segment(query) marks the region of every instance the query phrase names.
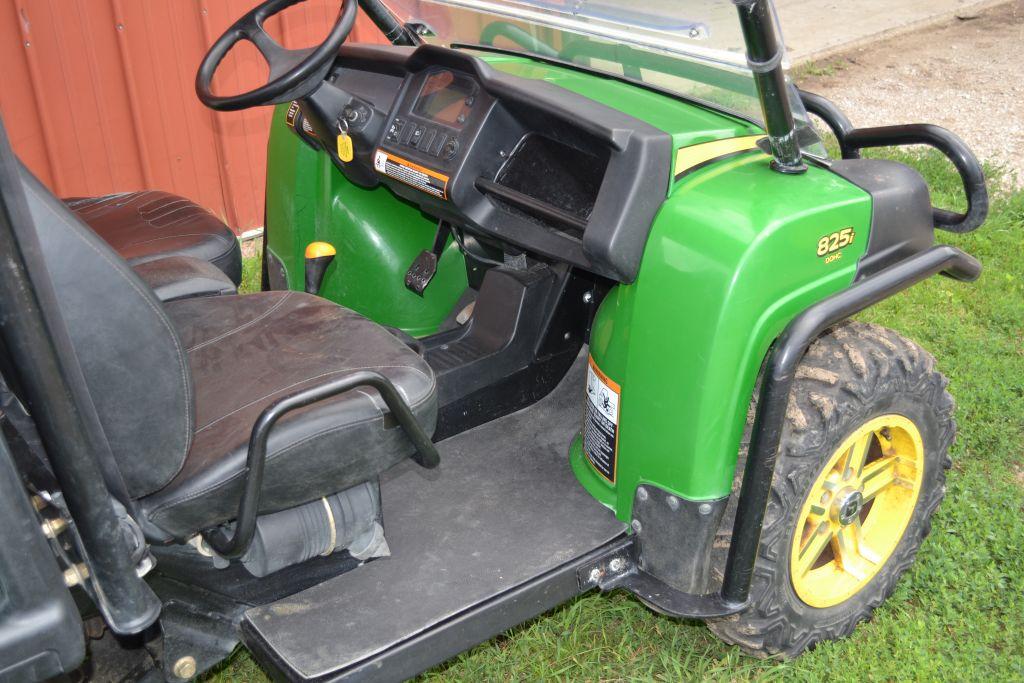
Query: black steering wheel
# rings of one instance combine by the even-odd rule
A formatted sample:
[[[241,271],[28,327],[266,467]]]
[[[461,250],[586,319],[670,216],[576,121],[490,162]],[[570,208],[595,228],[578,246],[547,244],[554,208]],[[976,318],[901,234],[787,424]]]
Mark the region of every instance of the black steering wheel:
[[[316,47],[294,50],[284,48],[267,33],[263,26],[267,19],[305,0],[266,0],[234,23],[210,48],[199,67],[196,79],[196,91],[199,98],[206,106],[219,111],[232,111],[262,105],[278,104],[310,94],[326,76],[340,47],[349,35],[355,22],[358,7],[357,0],[343,0],[336,23],[323,43]],[[213,76],[226,54],[241,40],[247,40],[254,44],[268,64],[270,72],[269,79],[265,85],[241,94],[226,96],[214,95],[211,87]]]

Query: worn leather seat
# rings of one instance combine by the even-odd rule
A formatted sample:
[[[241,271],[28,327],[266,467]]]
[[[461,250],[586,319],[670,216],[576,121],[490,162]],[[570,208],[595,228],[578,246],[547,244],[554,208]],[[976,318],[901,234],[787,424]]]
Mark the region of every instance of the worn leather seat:
[[[86,198],[65,198],[64,203],[81,219],[133,266],[169,256],[186,256],[211,263],[238,285],[241,279],[241,253],[239,243],[233,232],[220,220],[206,209],[185,198],[162,191],[141,191]]]
[[[179,540],[234,518],[241,494],[249,433],[259,413],[278,398],[361,369],[373,369],[390,378],[428,434],[434,431],[437,407],[435,377],[425,361],[382,327],[349,310],[305,293],[279,292],[199,298],[161,304],[133,269],[23,168],[23,182],[59,307],[80,365],[84,384],[110,449],[106,474],[111,490],[123,489],[151,541]],[[284,416],[271,431],[260,513],[290,508],[370,480],[415,450],[374,389],[355,389]]]

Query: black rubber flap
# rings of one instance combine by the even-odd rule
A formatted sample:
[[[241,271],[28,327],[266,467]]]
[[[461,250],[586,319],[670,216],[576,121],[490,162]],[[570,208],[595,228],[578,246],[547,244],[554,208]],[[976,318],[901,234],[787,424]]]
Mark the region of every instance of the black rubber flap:
[[[568,446],[581,424],[584,393],[584,364],[580,358],[556,390],[536,405],[441,442],[441,466],[431,472],[407,463],[394,468],[381,483],[386,533],[393,554],[274,603],[247,611],[245,628],[268,657],[292,675],[314,678],[337,673],[503,593],[537,578],[621,535],[625,527],[606,508],[586,493],[573,476],[567,460]]]

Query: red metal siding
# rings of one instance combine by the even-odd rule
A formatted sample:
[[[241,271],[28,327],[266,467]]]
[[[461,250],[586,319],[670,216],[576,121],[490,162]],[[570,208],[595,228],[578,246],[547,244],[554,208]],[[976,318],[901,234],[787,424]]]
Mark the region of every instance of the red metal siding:
[[[217,114],[200,105],[194,93],[195,72],[206,48],[236,19],[255,4],[253,0],[0,0],[0,110],[17,154],[59,196],[95,195],[148,188],[161,189],[184,195],[211,209],[239,232],[261,226],[266,165],[265,150],[271,108]],[[310,46],[326,34],[337,15],[339,0],[309,0],[270,22],[268,29],[290,47]],[[215,83],[218,91],[233,92],[259,85],[267,70],[254,48],[238,47],[228,56]],[[361,14],[349,41],[385,43],[375,26]]]

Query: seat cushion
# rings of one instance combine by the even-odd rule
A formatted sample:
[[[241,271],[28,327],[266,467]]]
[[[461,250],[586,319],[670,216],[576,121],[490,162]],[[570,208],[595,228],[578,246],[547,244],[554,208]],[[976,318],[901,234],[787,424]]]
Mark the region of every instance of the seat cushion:
[[[162,191],[145,191],[86,198],[65,198],[64,203],[132,265],[173,255],[191,257],[207,261],[216,266],[238,286],[241,279],[241,253],[237,237],[224,223],[204,208],[182,197]]]
[[[178,539],[234,518],[241,495],[250,430],[261,411],[280,398],[358,370],[378,370],[392,381],[429,434],[434,432],[437,411],[435,377],[428,363],[378,324],[324,299],[297,292],[267,292],[257,294],[183,300],[164,305],[183,342],[194,379],[196,432],[181,471],[165,488],[139,501],[150,522]],[[415,450],[374,388],[359,388],[284,416],[272,430],[269,441],[261,508],[263,513],[289,508],[370,480]]]

